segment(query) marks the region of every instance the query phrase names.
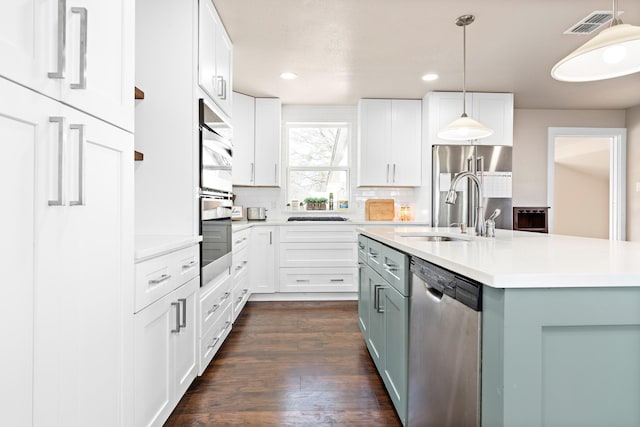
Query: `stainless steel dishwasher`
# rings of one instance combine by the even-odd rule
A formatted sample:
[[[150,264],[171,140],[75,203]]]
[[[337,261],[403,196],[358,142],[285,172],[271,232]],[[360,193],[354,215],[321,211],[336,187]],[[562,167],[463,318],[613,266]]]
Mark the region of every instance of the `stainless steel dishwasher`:
[[[409,352],[409,403],[408,426],[459,427],[480,426],[480,369],[482,285],[419,258],[413,257],[410,266],[412,277],[410,307]]]

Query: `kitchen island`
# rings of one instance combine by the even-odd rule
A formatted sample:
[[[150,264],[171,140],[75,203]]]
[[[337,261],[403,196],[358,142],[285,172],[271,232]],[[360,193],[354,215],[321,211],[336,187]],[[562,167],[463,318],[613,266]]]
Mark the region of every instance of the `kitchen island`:
[[[498,230],[495,238],[474,237],[452,228],[437,229],[425,227],[360,227],[359,233],[386,245],[482,283],[481,342],[481,419],[484,426],[640,426],[640,329],[640,244],[636,243]],[[429,235],[445,236],[455,241],[427,241]]]

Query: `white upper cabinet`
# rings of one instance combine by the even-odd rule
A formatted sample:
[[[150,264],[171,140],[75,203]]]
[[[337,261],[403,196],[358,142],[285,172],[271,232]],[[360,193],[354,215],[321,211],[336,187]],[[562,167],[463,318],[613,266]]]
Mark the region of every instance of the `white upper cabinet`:
[[[199,14],[198,79],[200,87],[207,93],[227,116],[232,117],[232,44],[211,0],[199,0]]]
[[[234,147],[233,184],[237,186],[263,186],[276,187],[280,186],[281,108],[281,101],[276,98],[255,98],[235,92],[233,92],[234,131],[233,142]]]
[[[476,141],[481,145],[513,145],[513,93],[467,93],[466,104],[466,109],[468,116],[493,129],[494,133],[490,136]],[[438,138],[437,134],[443,128],[456,119],[460,117],[463,111],[462,92],[429,92],[424,99],[424,107],[426,111],[426,129],[429,144],[468,145],[469,141],[451,141]]]
[[[0,75],[26,86],[36,91],[64,102],[90,114],[128,130],[133,130],[134,87],[133,58],[133,32],[134,2],[123,0],[106,2],[99,0],[17,0],[4,2],[0,7],[0,56],[11,59],[0,64]]]
[[[358,167],[358,186],[421,186],[421,100],[362,99],[359,103]]]
[[[254,149],[255,133],[255,98],[235,92],[233,92],[233,144],[234,148],[233,155],[232,179],[234,185],[245,186],[252,186],[255,169],[255,153]]]

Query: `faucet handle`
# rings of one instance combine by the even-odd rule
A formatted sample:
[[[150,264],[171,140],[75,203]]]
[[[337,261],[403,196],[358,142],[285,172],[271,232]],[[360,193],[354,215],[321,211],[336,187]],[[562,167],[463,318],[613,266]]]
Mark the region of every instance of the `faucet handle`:
[[[492,215],[491,217],[485,221],[485,236],[488,237],[495,237],[495,221],[490,218],[495,217]]]
[[[462,234],[466,234],[467,226],[467,224],[465,223],[452,223],[448,225],[451,227],[456,226],[460,226],[460,231]]]

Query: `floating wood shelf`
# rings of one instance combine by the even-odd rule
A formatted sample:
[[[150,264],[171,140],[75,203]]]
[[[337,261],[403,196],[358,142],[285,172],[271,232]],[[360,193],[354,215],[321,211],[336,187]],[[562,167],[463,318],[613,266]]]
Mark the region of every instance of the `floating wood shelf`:
[[[135,99],[144,99],[144,92],[138,88],[136,86],[135,88]]]
[[[134,151],[134,161],[140,161],[144,160],[144,156],[143,153],[136,151]]]

